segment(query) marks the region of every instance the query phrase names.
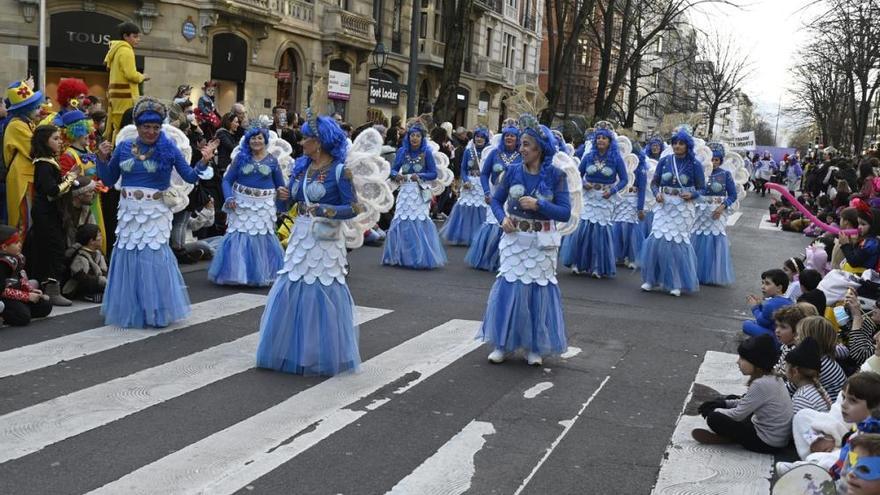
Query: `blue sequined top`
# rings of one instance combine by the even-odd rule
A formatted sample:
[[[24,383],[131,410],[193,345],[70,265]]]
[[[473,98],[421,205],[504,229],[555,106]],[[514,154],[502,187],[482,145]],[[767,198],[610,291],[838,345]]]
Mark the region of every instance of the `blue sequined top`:
[[[320,172],[312,170],[307,177],[307,173],[311,160],[306,156],[298,158],[294,165],[289,185],[291,202],[305,202],[305,194],[308,194],[309,203],[314,206],[318,206],[314,215],[342,220],[352,218],[359,213],[359,207],[356,200],[356,194],[351,179],[351,173],[346,169],[337,169],[345,165],[339,161],[335,161],[326,169]],[[340,178],[337,182],[337,173]]]
[[[694,160],[687,157],[679,159],[673,155],[669,155],[662,158],[658,164],[651,182],[651,190],[655,196],[660,193],[660,187],[670,187],[684,190],[691,193],[693,198],[699,197],[700,191],[704,189],[705,185],[705,181],[703,167]]]
[[[643,159],[641,159],[634,173],[635,184],[634,185],[637,189],[637,210],[640,211],[644,210],[647,181],[647,167]]]
[[[502,222],[507,215],[504,206],[507,202],[507,210],[511,215],[534,220],[554,220],[562,222],[568,221],[571,215],[570,197],[565,175],[562,171],[550,165],[546,165],[547,183],[555,185],[550,191],[545,186],[541,184],[541,173],[535,174],[530,174],[522,163],[515,163],[510,166],[503,176],[491,200],[491,208],[498,221]],[[519,205],[519,198],[523,196],[530,196],[538,199],[538,211],[522,210]]]
[[[606,154],[600,156],[597,152],[595,160],[590,163],[590,156],[589,154],[584,157],[579,166],[579,171],[584,182],[602,184],[615,184],[615,177],[618,179],[616,183],[611,189],[611,194],[616,193],[625,188],[628,182],[628,178],[624,162],[619,157],[616,159],[610,159]]]
[[[499,175],[509,167],[515,164],[522,164],[522,157],[517,150],[511,151],[495,148],[486,158],[483,163],[481,174],[481,183],[485,192],[488,196],[490,189],[490,184],[497,184]]]
[[[405,148],[401,148],[396,155],[395,162],[390,173],[390,177],[395,178],[400,174],[407,176],[413,174],[417,174],[421,180],[428,181],[436,179],[437,175],[436,165],[432,154],[429,150],[425,152],[410,152]]]
[[[274,156],[268,154],[261,160],[253,160],[245,164],[240,166],[241,160],[235,160],[229,167],[224,175],[222,186],[225,198],[234,198],[234,193],[232,187],[234,183],[238,183],[243,186],[262,189],[275,189],[284,186],[284,179],[277,160]]]
[[[171,167],[173,167],[184,180],[190,183],[196,183],[199,179],[198,172],[206,170],[207,166],[203,161],[195,168],[191,167],[177,147],[172,144],[165,146],[162,155],[157,153],[159,146],[156,144],[148,146],[143,144],[138,140],[138,149],[142,156],[148,156],[142,161],[132,155],[132,140],[127,140],[120,143],[115,149],[109,162],[104,162],[97,157],[98,175],[104,183],[108,185],[115,184],[121,175],[123,187],[139,187],[163,190],[170,188]]]
[[[463,180],[469,176],[477,176],[481,174],[481,169],[479,161],[479,157],[485,146],[478,148],[475,146],[467,146],[464,151],[461,162],[460,175]]]
[[[724,203],[726,207],[730,207],[737,199],[736,185],[730,172],[719,167],[714,169],[706,181],[706,188],[700,193],[707,196],[726,196]]]

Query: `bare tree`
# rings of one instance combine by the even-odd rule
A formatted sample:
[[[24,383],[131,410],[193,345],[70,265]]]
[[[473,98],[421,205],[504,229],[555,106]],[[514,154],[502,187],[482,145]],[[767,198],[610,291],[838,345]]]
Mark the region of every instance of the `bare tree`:
[[[563,93],[563,86],[571,76],[579,46],[580,39],[594,8],[595,0],[545,0],[545,18],[547,34],[544,41],[548,48],[549,55],[548,74],[548,88],[545,94],[547,101],[547,105],[540,115],[541,122],[547,125],[551,124],[558,111]]]
[[[841,147],[850,142],[851,138],[844,123],[848,109],[847,103],[851,100],[849,92],[848,76],[839,68],[838,64],[830,62],[823,52],[824,46],[819,42],[813,42],[798,54],[799,65],[793,68],[792,73],[795,86],[791,91],[795,103],[787,110],[793,115],[801,117],[800,124],[804,125],[814,123],[820,134],[823,143],[830,146]]]
[[[473,0],[443,0],[442,8],[445,38],[444,63],[439,92],[433,111],[435,122],[451,121],[454,115],[457,102],[456,96],[464,60],[466,37],[460,34],[467,32],[473,6]]]
[[[740,54],[737,49],[735,42],[729,37],[723,37],[716,33],[715,35],[703,37],[700,46],[701,60],[697,61],[696,76],[696,88],[698,96],[707,108],[708,127],[707,136],[713,136],[715,119],[721,106],[731,102],[743,82],[752,73],[752,67],[747,57]]]

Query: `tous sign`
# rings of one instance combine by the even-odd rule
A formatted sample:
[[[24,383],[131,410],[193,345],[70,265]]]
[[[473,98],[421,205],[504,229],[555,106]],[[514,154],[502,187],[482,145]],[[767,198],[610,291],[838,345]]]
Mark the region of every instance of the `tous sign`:
[[[66,31],[67,36],[69,41],[72,42],[85,44],[104,45],[109,45],[111,38],[110,34],[91,33],[70,31]]]

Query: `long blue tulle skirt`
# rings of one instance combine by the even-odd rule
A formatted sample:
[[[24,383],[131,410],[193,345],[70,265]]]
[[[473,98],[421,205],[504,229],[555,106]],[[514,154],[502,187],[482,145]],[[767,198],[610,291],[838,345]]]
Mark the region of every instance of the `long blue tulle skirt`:
[[[650,235],[652,228],[654,216],[654,211],[646,211],[644,218],[639,224],[642,229],[642,235],[643,239],[647,238]]]
[[[695,252],[697,261],[697,272],[699,283],[707,285],[730,285],[736,282],[730,252],[728,237],[723,235],[699,234],[691,236],[691,242]]]
[[[615,222],[612,229],[615,256],[617,260],[626,260],[637,264],[644,238],[642,227],[639,223],[621,222]]]
[[[354,318],[354,304],[348,286],[335,280],[328,285],[317,282],[310,284],[301,279],[293,283],[287,275],[281,275],[272,287],[260,326],[260,339],[256,356],[257,366],[288,373],[311,375],[333,375],[358,368],[360,363],[358,343],[358,330]]]
[[[229,232],[223,238],[221,244],[215,255],[208,272],[208,277],[211,282],[223,285],[241,285],[266,287],[272,284],[283,265],[284,252],[278,239],[274,234],[257,234],[253,235],[242,232]]]
[[[402,220],[395,217],[387,233],[384,248],[382,264],[417,269],[433,269],[443,266],[447,261],[446,253],[442,245],[435,225],[430,219],[418,220]]]
[[[118,247],[113,251],[101,312],[104,316],[106,324],[126,328],[165,327],[176,321],[186,318],[190,313],[190,303],[187,291],[175,257],[167,242],[158,249],[126,249]]]
[[[507,352],[521,350],[538,353],[542,356],[560,354],[568,348],[559,287],[551,282],[543,286],[537,283],[525,284],[519,281],[510,282],[499,276],[494,284],[489,295],[488,304],[478,338],[488,343],[495,349],[500,348]]]
[[[454,206],[450,215],[440,232],[441,237],[453,245],[458,245],[469,246],[474,236],[486,220],[487,208],[474,206],[465,205],[459,202]]]
[[[466,263],[473,268],[494,272],[498,270],[500,263],[499,243],[503,232],[501,227],[497,224],[484,223],[474,237],[465,257]]]
[[[596,273],[604,277],[612,277],[616,275],[615,258],[611,225],[600,225],[599,223],[581,220],[577,229],[574,233],[564,238],[561,246],[560,255],[563,264],[568,267],[575,268],[581,272]]]
[[[644,241],[640,259],[641,274],[643,282],[649,284],[653,287],[669,291],[676,290],[695,292],[700,288],[696,270],[696,256],[693,248],[688,242],[679,242],[658,238],[652,235]]]

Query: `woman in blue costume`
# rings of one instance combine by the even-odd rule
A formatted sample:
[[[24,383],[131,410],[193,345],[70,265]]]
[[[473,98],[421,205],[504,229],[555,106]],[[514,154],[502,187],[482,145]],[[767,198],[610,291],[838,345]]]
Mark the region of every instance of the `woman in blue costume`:
[[[619,200],[615,205],[613,216],[613,229],[614,251],[617,262],[625,265],[630,268],[636,268],[644,237],[641,222],[645,216],[644,208],[647,179],[646,161],[637,144],[633,143],[633,153],[640,159],[633,175],[635,183],[621,191]]]
[[[642,279],[642,290],[649,291],[659,288],[679,297],[683,291],[694,292],[700,289],[696,269],[696,254],[689,240],[695,217],[695,201],[705,186],[703,167],[694,156],[694,141],[689,128],[682,124],[672,137],[673,154],[663,157],[658,164],[651,182],[651,188],[657,203],[651,233],[644,242],[640,260]]]
[[[480,126],[475,129],[473,140],[466,146],[461,162],[461,190],[459,198],[440,233],[443,238],[452,244],[457,245],[470,246],[474,236],[485,222],[487,217],[487,205],[484,199],[488,192],[483,190],[480,178],[481,170],[481,154],[490,139],[488,128]]]
[[[505,231],[500,244],[501,264],[496,281],[491,290],[486,311],[478,337],[494,347],[488,359],[493,363],[501,363],[507,354],[520,350],[526,351],[529,365],[540,365],[544,356],[560,354],[567,349],[567,341],[560,292],[555,278],[560,234],[557,230],[557,222],[567,222],[571,217],[569,185],[565,171],[554,166],[554,156],[557,152],[552,132],[530,115],[524,115],[520,120],[523,130],[521,149],[523,162],[511,165],[501,179],[491,199],[491,209]],[[571,162],[572,176],[576,173]]]
[[[501,133],[501,142],[498,147],[492,149],[483,162],[480,179],[485,196],[485,202],[491,205],[491,198],[501,176],[507,168],[515,164],[522,164],[522,159],[519,150],[520,131],[515,122],[511,119],[506,121]],[[475,236],[465,258],[466,263],[474,269],[496,272],[500,264],[499,243],[501,239],[502,231],[497,219],[490,210],[485,221]]]
[[[223,209],[227,214],[227,229],[208,272],[210,282],[223,285],[242,285],[264,287],[272,284],[283,265],[284,253],[274,229],[277,216],[276,195],[286,199],[287,191],[284,187],[284,180],[279,164],[275,157],[268,153],[269,132],[267,128],[253,127],[246,132],[238,154],[224,175],[222,182],[223,193],[226,199]]]
[[[617,193],[626,187],[628,180],[625,164],[617,146],[616,136],[609,122],[602,121],[597,123],[590,152],[581,160],[579,168],[583,184],[583,208],[578,229],[574,234],[565,238],[561,251],[562,263],[576,273],[588,272],[595,278],[612,277],[616,275],[614,246],[612,232],[612,219]]]
[[[706,180],[706,184],[696,208],[696,219],[691,238],[697,260],[697,274],[700,283],[706,285],[732,285],[735,280],[726,229],[727,219],[730,209],[737,199],[736,185],[730,172],[721,167],[725,157],[725,149],[721,143],[712,143],[708,145],[712,150],[712,172]]]
[[[172,211],[163,199],[169,189],[173,169],[187,182],[195,183],[213,156],[218,143],[214,142],[202,149],[202,160],[194,169],[161,128],[166,112],[164,105],[151,97],[141,97],[132,109],[138,136],[135,140],[121,140],[110,157],[111,143],[105,142],[100,145],[97,163],[99,177],[106,184],[115,184],[120,177],[122,187],[117,215],[116,238],[101,310],[107,324],[127,328],[164,327],[187,316],[190,312],[189,298],[176,259],[169,245],[172,220]]]
[[[651,160],[654,165],[659,161],[666,147],[666,145],[661,137],[657,136],[652,136],[647,142],[643,153],[646,163],[646,173],[651,174],[650,167],[646,161]],[[642,230],[643,239],[650,235],[654,214],[653,207],[649,207],[640,223]],[[653,203],[653,197],[650,202]]]
[[[408,128],[403,144],[397,153],[391,172],[391,178],[400,184],[393,218],[385,240],[382,264],[417,269],[435,269],[445,265],[447,258],[436,227],[430,217],[431,187],[426,183],[438,177],[435,160],[427,141],[427,133],[423,124],[415,121]]]
[[[358,328],[355,324],[354,303],[346,282],[346,244],[340,220],[353,218],[361,212],[349,169],[344,166],[349,147],[345,134],[333,118],[310,116],[302,128],[304,155],[295,162],[291,173],[289,189],[290,201],[297,203],[298,213],[284,258],[284,264],[270,292],[260,327],[260,339],[256,356],[257,366],[287,373],[314,375],[332,375],[357,368],[360,363],[358,344]]]
[[[584,141],[575,149],[574,155],[578,160],[582,159],[587,152],[586,148],[588,143],[592,143],[594,135],[594,129],[590,128],[585,132],[584,137]]]

